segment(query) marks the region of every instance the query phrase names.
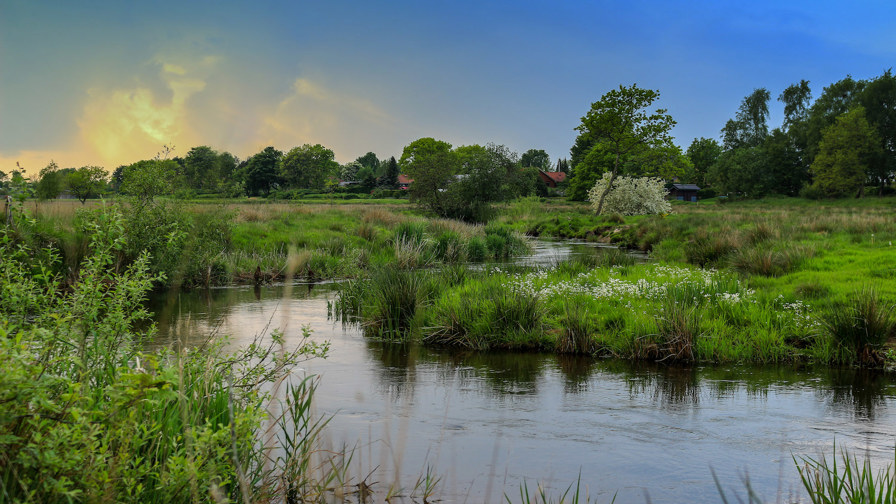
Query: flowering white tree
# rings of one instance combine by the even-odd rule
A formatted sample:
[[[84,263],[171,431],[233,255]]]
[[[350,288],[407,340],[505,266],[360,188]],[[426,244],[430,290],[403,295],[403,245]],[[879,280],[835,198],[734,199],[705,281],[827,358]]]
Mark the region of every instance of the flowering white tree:
[[[671,212],[671,204],[665,199],[668,192],[664,187],[664,183],[661,179],[648,177],[634,178],[619,176],[614,181],[611,172],[605,172],[603,176],[588,193],[588,198],[595,210],[601,213],[616,213],[625,215],[665,214]],[[600,201],[610,183],[612,186],[604,199],[602,208],[600,208]]]

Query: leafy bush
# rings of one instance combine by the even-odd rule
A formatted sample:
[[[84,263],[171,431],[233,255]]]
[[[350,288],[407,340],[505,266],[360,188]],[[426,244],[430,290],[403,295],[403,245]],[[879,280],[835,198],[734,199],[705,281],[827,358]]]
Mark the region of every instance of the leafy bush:
[[[284,430],[277,450],[285,454],[273,461],[255,433],[267,414],[265,385],[302,359],[325,349],[304,343],[284,356],[265,345],[254,345],[233,355],[223,355],[220,345],[207,345],[200,349],[148,354],[141,351],[149,334],[134,329],[149,317],[141,305],[148,288],[160,277],[149,274],[150,257],[144,252],[128,267],[117,271],[115,265],[124,245],[124,219],[113,209],[86,215],[83,224],[91,240],[77,280],[66,292],[58,292],[53,260],[43,262],[5,230],[0,231],[0,362],[0,498],[5,502],[212,502],[248,500],[248,495],[267,495],[271,500],[285,501],[287,488],[318,492],[325,484],[312,489],[306,455],[312,451],[317,422],[309,416],[311,389],[306,382],[290,389],[284,413],[293,425],[280,424]]]
[[[667,214],[671,212],[671,205],[666,199],[667,192],[661,179],[648,177],[634,178],[619,176],[613,182],[612,188],[605,198],[602,213],[628,215]],[[605,173],[588,193],[588,200],[592,203],[592,207],[596,210],[601,197],[610,182],[611,173]]]

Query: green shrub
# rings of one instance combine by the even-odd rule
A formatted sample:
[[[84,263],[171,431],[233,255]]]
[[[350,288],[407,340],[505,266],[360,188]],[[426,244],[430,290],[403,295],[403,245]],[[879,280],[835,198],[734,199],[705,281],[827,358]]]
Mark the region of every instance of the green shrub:
[[[884,362],[879,350],[887,340],[896,335],[896,306],[886,303],[873,287],[866,287],[853,293],[846,302],[837,303],[825,311],[821,317],[821,325],[826,336],[832,339],[841,351],[834,360],[845,361],[855,360],[864,365],[878,365]]]

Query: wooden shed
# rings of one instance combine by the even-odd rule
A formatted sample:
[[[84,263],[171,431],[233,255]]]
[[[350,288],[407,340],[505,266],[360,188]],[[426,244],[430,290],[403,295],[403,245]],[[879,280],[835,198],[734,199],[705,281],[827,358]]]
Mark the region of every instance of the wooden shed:
[[[694,184],[680,184],[676,183],[671,186],[668,197],[670,199],[676,199],[682,201],[696,202],[698,200],[697,193],[700,189],[700,187]]]

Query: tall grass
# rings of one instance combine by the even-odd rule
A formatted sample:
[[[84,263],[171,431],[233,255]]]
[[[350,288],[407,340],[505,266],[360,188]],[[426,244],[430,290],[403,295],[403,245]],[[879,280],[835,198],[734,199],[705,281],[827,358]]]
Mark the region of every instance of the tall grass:
[[[860,462],[857,456],[841,450],[839,467],[835,445],[835,455],[829,460],[824,455],[819,459],[805,457],[800,459],[794,458],[804,487],[807,491],[810,501],[814,504],[850,504],[854,503],[871,504],[892,504],[896,502],[896,462],[874,473],[869,459]]]
[[[822,314],[821,325],[824,335],[832,339],[838,348],[834,361],[849,362],[856,360],[863,364],[878,365],[884,361],[880,353],[883,344],[896,335],[896,306],[886,303],[880,296],[875,288],[867,286],[852,294],[846,302],[837,303]]]

